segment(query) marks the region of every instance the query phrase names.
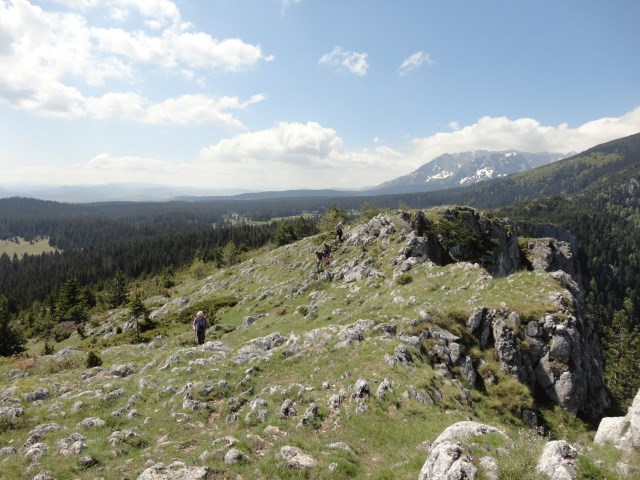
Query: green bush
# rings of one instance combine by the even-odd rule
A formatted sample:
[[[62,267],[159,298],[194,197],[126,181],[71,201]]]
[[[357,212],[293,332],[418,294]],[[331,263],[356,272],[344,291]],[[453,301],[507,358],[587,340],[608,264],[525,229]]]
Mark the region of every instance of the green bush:
[[[101,366],[103,362],[102,361],[98,354],[97,354],[92,350],[90,350],[87,354],[85,361],[85,364],[86,368],[91,368],[99,366]]]
[[[55,348],[47,341],[45,341],[41,353],[41,355],[45,356],[46,355],[51,355],[55,353]]]

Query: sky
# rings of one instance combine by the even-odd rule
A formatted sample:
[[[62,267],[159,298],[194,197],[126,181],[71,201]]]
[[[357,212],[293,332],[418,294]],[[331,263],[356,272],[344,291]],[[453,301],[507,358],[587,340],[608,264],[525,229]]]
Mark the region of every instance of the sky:
[[[442,154],[483,149],[534,152],[579,152],[603,142],[640,132],[640,3],[636,0],[535,0],[147,0],[0,0],[0,188],[18,185],[86,185],[141,182],[215,191],[358,188],[376,185],[410,172]]]

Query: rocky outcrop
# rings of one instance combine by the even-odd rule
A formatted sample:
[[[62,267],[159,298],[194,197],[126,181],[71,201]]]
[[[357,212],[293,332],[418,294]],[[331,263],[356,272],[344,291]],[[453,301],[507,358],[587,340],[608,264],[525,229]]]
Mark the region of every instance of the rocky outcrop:
[[[610,404],[603,378],[602,347],[593,320],[588,314],[584,305],[583,292],[579,283],[575,281],[571,274],[579,276],[579,271],[571,243],[548,239],[530,241],[526,255],[529,263],[537,272],[546,272],[566,290],[549,293],[549,300],[556,308],[556,312],[547,314],[541,318],[524,322],[515,311],[477,308],[467,320],[467,327],[478,339],[481,349],[495,347],[502,370],[514,376],[532,391],[540,390],[550,399],[574,414],[578,414],[590,419],[597,419]],[[564,270],[552,270],[560,267]]]
[[[393,260],[393,265],[399,266],[400,273],[409,270],[413,264],[430,261],[439,266],[461,261],[478,263],[492,275],[498,277],[509,275],[521,267],[520,253],[516,234],[509,226],[497,220],[488,217],[477,210],[467,207],[441,207],[436,213],[441,220],[436,224],[428,219],[423,212],[418,212],[412,216],[404,212],[403,217],[409,224],[412,229],[406,236],[405,246],[399,251],[400,255]]]

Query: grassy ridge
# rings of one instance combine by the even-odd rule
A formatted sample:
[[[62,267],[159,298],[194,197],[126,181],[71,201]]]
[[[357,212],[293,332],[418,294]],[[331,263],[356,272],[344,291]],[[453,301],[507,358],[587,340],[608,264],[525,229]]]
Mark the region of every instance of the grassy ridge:
[[[57,354],[33,358],[0,360],[0,393],[18,399],[26,414],[20,419],[0,425],[0,447],[22,448],[35,426],[53,422],[59,427],[40,438],[50,451],[34,463],[21,453],[4,458],[0,478],[29,480],[40,471],[49,471],[54,478],[136,478],[150,463],[178,461],[210,467],[211,478],[288,478],[323,479],[346,478],[415,479],[427,456],[426,447],[451,423],[470,418],[502,428],[516,442],[515,453],[500,453],[495,445],[485,445],[501,461],[501,478],[540,479],[533,468],[547,438],[562,438],[591,447],[593,432],[564,411],[539,406],[549,426],[546,437],[536,436],[512,412],[534,400],[516,381],[499,370],[494,351],[471,347],[470,354],[482,366],[478,373],[496,377],[497,383],[485,391],[471,390],[471,405],[449,379],[437,374],[423,350],[407,344],[413,363],[392,365],[384,359],[403,343],[398,339],[424,326],[438,325],[465,336],[464,321],[477,306],[518,311],[524,322],[545,315],[552,307],[548,300],[550,292],[566,293],[556,280],[543,273],[522,271],[496,280],[477,264],[461,263],[440,267],[429,263],[419,264],[401,276],[395,276],[392,261],[404,244],[399,227],[395,233],[375,240],[364,251],[362,245],[337,244],[330,270],[366,264],[383,275],[366,279],[328,281],[314,274],[318,236],[279,248],[266,247],[244,263],[220,270],[207,263],[202,278],[180,271],[178,285],[159,295],[153,282],[139,284],[137,292],[154,291],[143,300],[154,315],[155,328],[143,333],[149,343],[131,345],[132,331],[125,327],[131,316],[126,308],[97,313],[85,339],[76,336],[55,346]],[[189,322],[196,310],[211,304],[210,317],[219,327],[208,332],[209,348],[195,348]],[[289,468],[278,454],[284,445],[299,447],[318,461],[316,468],[303,471]],[[596,448],[582,461],[591,472],[610,472],[621,453]],[[285,340],[248,363],[241,363],[239,353],[255,340],[277,333]],[[395,336],[373,328],[364,330],[361,339],[344,342],[344,330],[367,319],[377,326],[394,325]],[[75,433],[82,435],[87,449],[76,455],[61,455],[59,443]],[[437,389],[442,398],[429,405],[406,394],[413,388],[428,392]],[[237,465],[223,462],[230,443],[248,457]],[[354,386],[359,379],[367,380],[371,393],[366,399],[354,398]],[[87,369],[84,362],[88,350],[99,352],[103,366]],[[23,395],[47,387],[51,398],[29,403]],[[282,417],[279,410],[285,400],[292,400],[297,416]],[[373,395],[386,378],[393,388],[383,400]],[[136,435],[119,442],[109,440],[114,431],[131,430]],[[101,418],[106,424],[92,428],[79,425],[87,417]],[[300,421],[313,402],[319,413],[304,425]],[[113,373],[118,365],[131,365],[133,373],[124,377]],[[38,353],[41,345],[31,345],[31,353]],[[336,396],[341,400],[336,409],[331,406]],[[201,402],[195,410],[187,400]],[[349,450],[329,445],[348,444]],[[603,467],[595,467],[597,459],[605,462]],[[256,321],[247,326],[249,315]]]

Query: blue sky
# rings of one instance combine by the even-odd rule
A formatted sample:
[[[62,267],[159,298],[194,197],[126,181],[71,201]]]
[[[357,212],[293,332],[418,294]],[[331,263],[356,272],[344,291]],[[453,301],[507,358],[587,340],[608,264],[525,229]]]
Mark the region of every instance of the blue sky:
[[[295,188],[355,188],[373,185],[404,175],[441,154],[480,149],[563,152],[580,151],[609,140],[640,132],[640,1],[540,0],[531,3],[509,0],[83,0],[0,0],[0,187],[21,184],[69,185],[138,182],[212,189],[281,190]]]

